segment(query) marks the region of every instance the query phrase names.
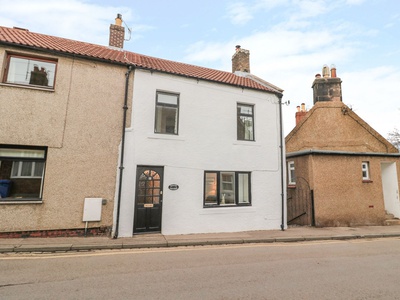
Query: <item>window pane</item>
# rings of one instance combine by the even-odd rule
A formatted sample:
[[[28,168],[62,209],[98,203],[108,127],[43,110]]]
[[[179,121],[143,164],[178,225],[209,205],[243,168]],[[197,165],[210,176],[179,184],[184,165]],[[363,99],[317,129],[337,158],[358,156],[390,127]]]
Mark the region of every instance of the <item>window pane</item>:
[[[205,176],[205,205],[216,205],[217,203],[217,173],[206,173]]]
[[[173,107],[156,106],[156,125],[155,132],[160,133],[166,133],[177,134],[177,121],[178,109]]]
[[[43,173],[44,163],[45,162],[35,162],[35,164],[33,176],[37,177],[41,177]]]
[[[45,150],[31,149],[21,149],[15,148],[17,149],[11,148],[0,148],[0,156],[3,157],[14,157],[33,158],[45,158]]]
[[[13,163],[11,177],[15,177],[18,176],[19,164],[21,162],[17,161],[14,161]]]
[[[362,176],[363,180],[367,180],[371,179],[369,177],[369,163],[367,162],[363,162],[362,165]]]
[[[31,176],[32,174],[32,164],[33,164],[32,162],[28,162],[24,161],[25,162],[20,162],[22,163],[21,172],[20,176]]]
[[[251,117],[241,116],[240,119],[240,130],[241,138],[238,139],[249,140],[253,140],[253,118]],[[238,127],[238,131],[239,133],[239,129]],[[239,123],[238,126],[239,128]]]
[[[238,202],[241,203],[249,203],[249,174],[238,174],[238,198],[239,196]]]
[[[288,162],[288,178],[289,184],[296,184],[296,180],[295,167],[295,163],[293,161],[289,161],[291,162]]]
[[[291,169],[290,172],[290,183],[296,183],[295,170]]]
[[[234,173],[221,173],[220,178],[221,182],[220,195],[220,203],[221,205],[228,204],[235,204],[235,178]]]
[[[157,101],[158,103],[162,103],[176,105],[178,104],[178,97],[177,95],[173,95],[167,94],[158,93],[157,96]]]
[[[238,105],[241,114],[247,114],[251,115],[253,114],[253,110],[252,106],[250,106]]]
[[[36,85],[48,87],[53,87],[55,74],[56,64],[52,62],[48,62],[27,58],[11,57],[9,63],[7,79],[7,83],[11,83],[29,85]]]

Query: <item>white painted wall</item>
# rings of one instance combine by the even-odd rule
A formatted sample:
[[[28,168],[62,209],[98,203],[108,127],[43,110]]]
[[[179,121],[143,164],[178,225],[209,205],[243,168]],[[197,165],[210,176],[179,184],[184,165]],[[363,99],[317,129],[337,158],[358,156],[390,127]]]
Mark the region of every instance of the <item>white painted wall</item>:
[[[282,212],[281,201],[279,146],[279,108],[278,99],[274,94],[193,79],[140,70],[135,70],[132,115],[132,129],[128,129],[126,133],[125,164],[122,193],[119,236],[132,236],[135,196],[136,165],[164,166],[164,189],[162,219],[162,234],[176,234],[226,232],[256,230],[280,229]],[[252,206],[236,207],[203,208],[204,170],[225,171],[251,171],[251,184]],[[154,134],[155,103],[156,90],[162,90],[180,94],[179,115],[179,136]],[[238,102],[255,105],[255,142],[237,141],[236,106]],[[179,189],[173,192],[167,188],[171,184],[179,184]]]
[[[396,165],[395,161],[391,163],[381,163],[381,167],[382,181],[385,209],[387,212],[393,214],[396,218],[400,218],[400,210],[399,191]]]

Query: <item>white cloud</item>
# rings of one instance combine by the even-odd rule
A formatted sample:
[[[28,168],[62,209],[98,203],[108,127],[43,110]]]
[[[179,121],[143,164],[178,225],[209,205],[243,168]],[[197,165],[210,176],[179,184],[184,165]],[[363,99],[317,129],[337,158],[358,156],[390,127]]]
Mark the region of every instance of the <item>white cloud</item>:
[[[1,1],[8,4],[1,4],[2,16],[0,22],[2,26],[27,28],[31,31],[99,44],[108,45],[108,27],[113,24],[117,13],[121,13],[125,21],[131,19],[132,13],[130,8],[119,6],[103,6],[82,1],[76,0],[71,0],[67,1],[57,0],[53,1],[41,0],[32,1],[28,0],[16,0],[12,1]]]
[[[358,73],[345,73],[346,65],[369,46],[363,38],[374,33],[349,22],[342,22],[335,20],[323,25],[305,28],[288,26],[292,19],[290,15],[285,20],[268,30],[254,33],[236,40],[232,39],[216,43],[207,43],[203,41],[192,45],[188,50],[185,60],[191,63],[207,65],[211,62],[220,69],[230,71],[231,67],[230,57],[234,52],[234,45],[239,44],[244,48],[250,50],[251,72],[256,75],[284,89],[284,101],[291,100],[291,105],[283,108],[285,135],[295,126],[295,107],[304,102],[309,109],[313,104],[311,87],[315,73],[321,73],[323,64],[336,64],[338,71],[338,75],[343,81],[343,102],[352,105],[356,112],[377,131],[384,136],[395,127],[400,128],[400,112],[394,108],[400,107],[400,99],[392,99],[393,95],[400,95],[398,84],[400,80],[400,70],[385,67],[362,70]],[[323,1],[316,1],[313,5],[308,1],[293,1],[303,8],[301,16],[313,16],[325,13],[334,7],[322,8]],[[390,115],[386,112],[392,107]]]
[[[251,10],[247,4],[239,2],[240,3],[235,3],[230,5],[228,8],[228,15],[231,20],[232,23],[237,25],[241,25],[245,24],[253,18],[252,13],[251,15]]]
[[[254,18],[255,14],[261,12],[268,12],[275,8],[282,7],[290,12],[291,16],[287,21],[287,26],[294,28],[298,28],[298,26],[305,26],[309,24],[309,18],[313,18],[327,13],[338,7],[341,7],[345,5],[352,5],[361,4],[364,0],[339,0],[335,1],[327,0],[255,0],[252,2],[235,2],[228,7],[228,15],[234,25],[244,25]]]
[[[346,0],[346,4],[349,5],[359,5],[365,2],[365,0]]]
[[[327,3],[326,1],[322,0],[295,0],[291,3],[299,8],[296,14],[293,14],[293,17],[297,19],[301,19],[305,18],[314,17],[325,13],[331,10],[332,6]]]
[[[284,6],[288,4],[289,2],[289,0],[257,0],[254,5],[254,8],[259,9],[269,10],[279,6]]]
[[[347,104],[351,104],[355,112],[381,134],[386,137],[388,132],[392,130],[396,127],[400,128],[400,98],[398,82],[400,82],[400,70],[391,66],[380,66],[354,72],[346,72],[342,74],[343,101]]]

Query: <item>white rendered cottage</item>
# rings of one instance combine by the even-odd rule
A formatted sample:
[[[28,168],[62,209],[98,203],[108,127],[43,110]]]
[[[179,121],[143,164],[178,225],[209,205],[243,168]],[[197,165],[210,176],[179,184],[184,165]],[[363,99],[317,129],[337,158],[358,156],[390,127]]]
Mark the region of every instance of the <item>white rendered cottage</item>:
[[[125,132],[119,178],[123,174],[121,182],[118,178],[114,215],[114,236],[129,237],[136,233],[151,232],[160,232],[167,235],[174,234],[233,232],[256,230],[282,229],[286,227],[285,177],[281,159],[285,152],[282,144],[281,107],[282,90],[254,76],[249,73],[249,52],[238,46],[232,59],[233,73],[226,72],[153,58],[146,66],[136,66],[131,70],[134,74],[131,125]]]

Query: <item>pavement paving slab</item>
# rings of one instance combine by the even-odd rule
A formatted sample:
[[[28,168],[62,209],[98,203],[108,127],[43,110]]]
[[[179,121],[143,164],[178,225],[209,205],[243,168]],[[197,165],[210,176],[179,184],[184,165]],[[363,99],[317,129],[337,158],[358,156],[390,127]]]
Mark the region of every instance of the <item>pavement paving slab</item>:
[[[17,247],[14,247],[13,252],[46,252],[65,251],[70,251],[72,247],[72,244],[41,244],[33,245],[30,244],[26,245],[21,245]]]
[[[256,243],[293,242],[313,241],[322,240],[345,240],[367,238],[400,238],[400,225],[395,225],[391,226],[370,226],[348,227],[330,227],[320,228],[304,226],[304,227],[299,226],[291,227],[285,230],[263,230],[242,232],[224,233],[197,234],[165,235],[159,233],[145,234],[139,234],[132,237],[124,237],[116,239],[109,237],[59,237],[37,238],[0,238],[0,253],[19,252],[49,252],[72,251],[86,251],[106,249],[156,248],[186,246],[233,244]]]

